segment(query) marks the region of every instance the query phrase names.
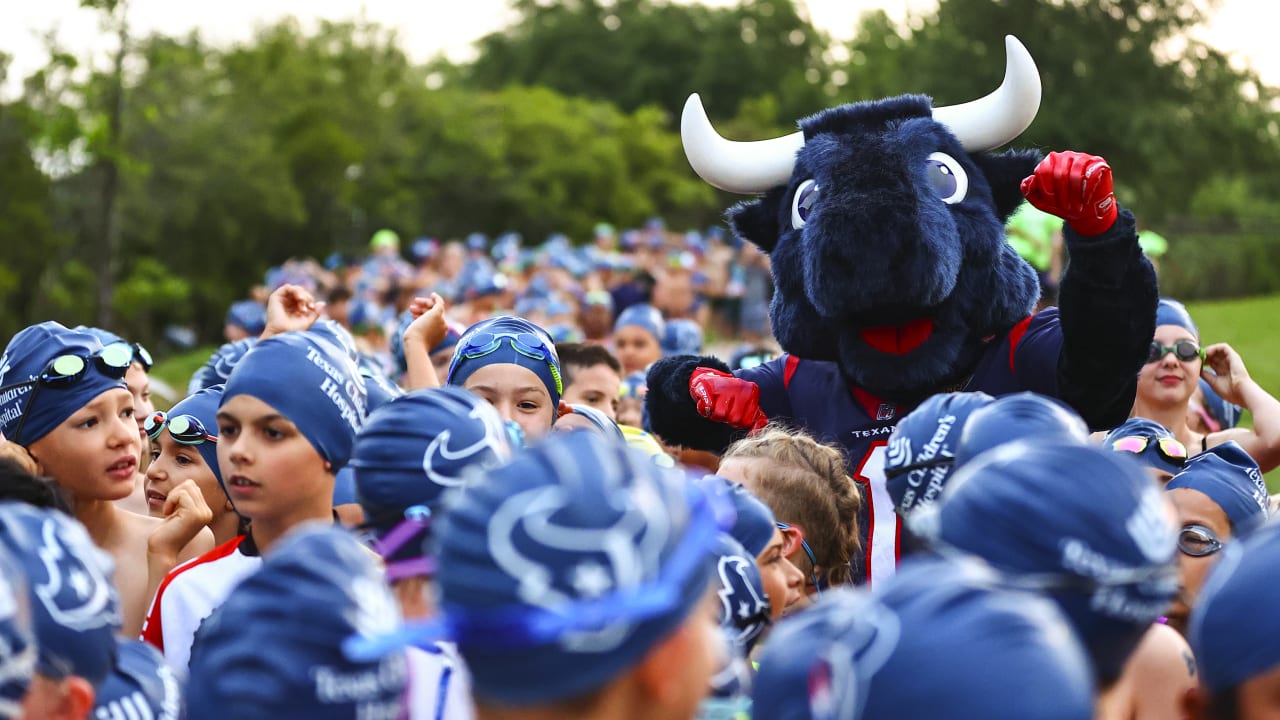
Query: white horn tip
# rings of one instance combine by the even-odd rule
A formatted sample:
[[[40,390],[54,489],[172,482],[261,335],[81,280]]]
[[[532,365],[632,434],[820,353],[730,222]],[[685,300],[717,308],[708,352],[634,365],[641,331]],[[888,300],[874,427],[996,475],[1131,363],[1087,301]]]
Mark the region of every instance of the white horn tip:
[[[720,136],[711,124],[699,95],[695,92],[686,100],[681,117],[681,137],[686,156],[693,170],[705,181],[717,188],[737,194],[752,194],[759,193],[786,182],[794,165],[795,155],[804,142],[803,134],[798,132],[781,138],[750,142],[729,141]]]

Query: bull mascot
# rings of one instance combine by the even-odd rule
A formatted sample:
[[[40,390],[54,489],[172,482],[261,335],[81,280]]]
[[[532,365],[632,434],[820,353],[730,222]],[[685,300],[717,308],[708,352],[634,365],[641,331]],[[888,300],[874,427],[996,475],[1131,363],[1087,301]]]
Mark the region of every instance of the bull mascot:
[[[1158,294],[1154,270],[1139,248],[1134,216],[1116,205],[1109,165],[1101,158],[1074,152],[1043,154],[1035,150],[994,151],[1027,129],[1039,108],[1041,89],[1038,72],[1027,50],[1010,35],[1004,82],[990,95],[962,105],[934,108],[927,96],[907,95],[831,108],[800,121],[800,133],[760,142],[729,142],[714,131],[696,94],[689,98],[682,117],[682,139],[691,167],[708,183],[733,193],[761,195],[726,211],[732,230],[770,255],[775,290],[770,309],[773,331],[786,354],[765,365],[733,373],[715,357],[675,356],[656,363],[649,372],[647,407],[653,430],[669,443],[718,453],[745,431],[779,420],[841,447],[863,494],[863,556],[852,559],[857,577],[873,580],[895,572],[900,528],[883,480],[886,444],[896,421],[932,393],[969,389],[998,395],[1027,390],[1063,399],[1097,429],[1112,427],[1127,418],[1151,337]],[[1059,305],[1032,314],[1040,293],[1036,273],[1006,241],[1004,223],[1024,200],[1063,219],[1070,262],[1061,284]]]

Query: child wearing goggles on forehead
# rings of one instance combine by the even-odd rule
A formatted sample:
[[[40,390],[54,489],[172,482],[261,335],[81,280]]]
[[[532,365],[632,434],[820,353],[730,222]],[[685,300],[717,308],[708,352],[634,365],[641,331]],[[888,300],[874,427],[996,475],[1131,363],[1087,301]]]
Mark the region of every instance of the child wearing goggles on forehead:
[[[133,636],[140,630],[146,610],[149,585],[146,558],[149,538],[165,526],[165,521],[132,513],[115,504],[134,491],[141,447],[135,413],[135,402],[124,380],[135,360],[135,349],[121,342],[104,346],[95,335],[69,329],[53,321],[27,327],[12,338],[0,358],[0,431],[11,441],[24,447],[35,463],[39,474],[53,479],[68,496],[76,518],[84,525],[95,544],[112,555],[116,566],[114,581],[121,598],[124,634]],[[178,551],[180,561],[196,556],[212,547],[212,538],[205,530]]]
[[[550,430],[558,414],[559,404],[564,389],[559,360],[553,343],[545,330],[524,318],[516,317],[499,317],[480,322],[470,327],[457,344],[445,384],[470,390],[492,404],[504,421],[518,424],[526,437],[532,440],[542,437]]]
[[[90,334],[98,338],[104,347],[119,345],[133,357],[124,378],[127,387],[134,400],[134,418],[137,422],[141,443],[139,470],[135,477],[134,493],[118,502],[125,509],[138,514],[147,514],[147,506],[143,487],[145,483],[144,473],[151,454],[148,438],[142,426],[143,422],[155,409],[151,396],[149,372],[154,362],[148,350],[139,343],[130,343],[112,332],[94,327],[78,326],[73,330]]]
[[[1162,298],[1157,309],[1156,328],[1149,356],[1139,375],[1136,397],[1131,415],[1151,419],[1167,427],[1192,456],[1228,441],[1235,441],[1267,472],[1280,465],[1280,402],[1251,379],[1243,361],[1237,352],[1225,343],[1201,347],[1198,330],[1184,305],[1173,300]],[[1224,401],[1249,409],[1253,420],[1253,428],[1228,428],[1213,432],[1197,432],[1187,425],[1188,406],[1202,377]]]

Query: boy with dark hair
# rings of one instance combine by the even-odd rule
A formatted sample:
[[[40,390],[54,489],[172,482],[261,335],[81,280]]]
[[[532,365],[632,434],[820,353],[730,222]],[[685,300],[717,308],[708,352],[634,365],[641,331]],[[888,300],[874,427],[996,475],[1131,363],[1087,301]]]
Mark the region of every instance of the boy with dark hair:
[[[618,359],[602,346],[582,343],[560,343],[556,347],[560,360],[564,385],[563,402],[570,404],[582,404],[597,409],[615,421],[621,383],[621,365]]]

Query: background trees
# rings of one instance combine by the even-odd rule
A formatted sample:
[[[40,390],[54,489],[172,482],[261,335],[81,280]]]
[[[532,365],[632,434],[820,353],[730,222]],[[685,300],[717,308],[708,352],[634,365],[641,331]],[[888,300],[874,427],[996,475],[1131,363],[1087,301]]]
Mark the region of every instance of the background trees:
[[[865,15],[852,42],[837,43],[814,28],[791,0],[745,0],[730,8],[640,0],[512,0],[520,18],[509,29],[480,40],[473,63],[410,63],[391,30],[362,22],[328,23],[309,31],[286,19],[236,47],[212,47],[198,36],[132,38],[127,33],[127,5],[96,0],[90,9],[118,23],[121,62],[79,73],[81,59],[51,43],[49,64],[25,80],[23,96],[0,106],[0,302],[0,336],[40,318],[89,323],[113,315],[117,327],[147,341],[168,323],[192,324],[207,338],[216,337],[226,305],[287,256],[358,252],[375,229],[389,226],[408,238],[517,231],[532,243],[557,230],[581,240],[596,221],[632,227],[657,214],[675,228],[710,226],[735,198],[711,190],[690,172],[678,144],[678,113],[689,92],[698,91],[725,135],[745,139],[784,133],[802,116],[837,103],[906,92],[926,92],[942,104],[969,100],[995,87],[1003,69],[1002,35],[1012,32],[1029,44],[1046,87],[1039,117],[1018,144],[1095,151],[1113,162],[1121,200],[1175,244],[1161,271],[1168,292],[1190,298],[1279,290],[1277,225],[1280,208],[1280,127],[1275,110],[1276,91],[1186,34],[1213,9],[1212,1],[1152,0],[949,0],[899,26],[880,13]]]

